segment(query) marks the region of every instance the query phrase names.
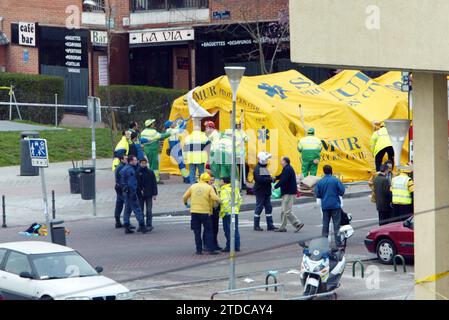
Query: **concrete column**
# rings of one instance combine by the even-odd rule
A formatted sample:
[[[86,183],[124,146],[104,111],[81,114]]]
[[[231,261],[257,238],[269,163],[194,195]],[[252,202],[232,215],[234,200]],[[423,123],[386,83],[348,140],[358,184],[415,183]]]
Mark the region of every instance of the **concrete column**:
[[[414,175],[415,185],[414,200],[415,224],[414,228],[415,256],[415,281],[426,279],[429,281],[415,285],[415,291],[416,299],[440,299],[449,298],[449,276],[444,276],[449,269],[449,172],[448,149],[448,127],[447,84],[446,76],[442,74],[413,73],[413,94],[414,104],[413,113],[414,145]],[[443,276],[436,280],[439,276]]]

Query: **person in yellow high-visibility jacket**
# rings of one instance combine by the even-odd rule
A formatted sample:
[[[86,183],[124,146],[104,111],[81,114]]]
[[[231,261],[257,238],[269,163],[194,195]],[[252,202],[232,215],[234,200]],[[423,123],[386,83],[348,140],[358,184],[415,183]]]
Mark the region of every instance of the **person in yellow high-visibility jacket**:
[[[171,136],[169,132],[161,133],[157,131],[154,127],[155,119],[150,119],[145,121],[145,129],[141,132],[141,136],[140,140],[143,145],[144,143],[144,150],[148,160],[149,164],[149,168],[154,172],[156,177],[157,183],[161,183],[160,179],[159,170],[159,141],[163,140]]]
[[[302,173],[305,178],[310,175],[315,176],[317,175],[318,165],[320,160],[320,156],[322,148],[322,143],[320,139],[315,136],[315,132],[314,128],[309,128],[306,137],[301,138],[298,144],[298,150],[301,154],[302,166]]]
[[[414,185],[413,181],[410,177],[411,170],[407,169],[401,169],[400,174],[392,179],[391,186],[392,197],[393,213],[394,221],[403,221],[412,215],[414,211],[413,206],[413,199]]]
[[[220,216],[223,222],[223,229],[225,234],[226,242],[226,246],[221,252],[230,252],[231,234],[230,236],[231,230],[232,202],[232,194],[231,181],[229,177],[222,178],[224,184],[220,191],[220,201],[221,205],[220,210]],[[235,191],[235,251],[240,251],[241,244],[238,223],[238,216],[242,202],[242,198],[238,187],[236,184]]]
[[[113,173],[120,163],[120,157],[125,156],[123,155],[128,155],[129,151],[129,141],[131,133],[128,131],[123,130],[122,133],[122,137],[120,141],[117,144],[114,151],[114,156],[112,166]]]
[[[377,130],[373,133],[371,137],[370,144],[371,150],[375,158],[376,171],[378,172],[380,169],[381,164],[382,166],[383,159],[386,153],[388,154],[388,159],[394,162],[394,151],[390,137],[386,128],[383,122],[376,121],[374,124]]]
[[[198,168],[199,177],[204,173],[205,169],[205,165],[208,160],[208,156],[206,148],[210,143],[210,141],[205,133],[201,131],[201,126],[197,124],[194,124],[194,128],[191,134],[186,137],[184,141],[184,147],[183,152],[185,163],[189,165],[190,184],[194,184],[196,181],[196,172]]]

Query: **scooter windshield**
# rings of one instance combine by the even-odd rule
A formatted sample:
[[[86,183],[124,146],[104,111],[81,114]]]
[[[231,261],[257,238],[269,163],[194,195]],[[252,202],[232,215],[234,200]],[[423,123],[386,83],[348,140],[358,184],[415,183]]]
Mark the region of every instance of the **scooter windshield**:
[[[310,259],[313,261],[317,261],[322,260],[324,256],[328,256],[329,249],[329,245],[328,240],[327,238],[321,237],[322,238],[317,238],[312,240],[309,245]]]

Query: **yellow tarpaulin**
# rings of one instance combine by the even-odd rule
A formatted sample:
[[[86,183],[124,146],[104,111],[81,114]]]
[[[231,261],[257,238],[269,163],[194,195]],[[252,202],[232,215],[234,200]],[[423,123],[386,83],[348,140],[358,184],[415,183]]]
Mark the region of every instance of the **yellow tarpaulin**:
[[[323,149],[319,171],[322,175],[322,165],[330,164],[338,175],[346,182],[368,180],[374,170],[374,162],[369,143],[372,132],[372,121],[390,118],[407,118],[407,101],[400,97],[399,93],[394,91],[356,71],[344,71],[319,86],[297,71],[291,71],[261,76],[243,78],[238,92],[237,107],[237,117],[241,116],[243,110],[244,129],[249,137],[248,148],[248,162],[252,167],[257,163],[256,154],[262,151],[267,151],[273,154],[270,170],[275,173],[282,171],[279,163],[281,156],[289,156],[296,172],[301,173],[300,155],[297,149],[297,143],[305,133],[301,120],[299,105],[301,105],[306,127],[315,127],[316,135],[323,140]],[[230,113],[232,105],[232,95],[228,80],[224,75],[204,85],[194,91],[194,99],[211,114],[217,113],[217,123],[220,131],[230,128]],[[170,120],[190,117],[185,95],[174,102],[170,116]],[[180,174],[177,165],[165,152],[168,145],[166,140],[162,154],[161,172]],[[188,131],[193,128],[190,120]]]

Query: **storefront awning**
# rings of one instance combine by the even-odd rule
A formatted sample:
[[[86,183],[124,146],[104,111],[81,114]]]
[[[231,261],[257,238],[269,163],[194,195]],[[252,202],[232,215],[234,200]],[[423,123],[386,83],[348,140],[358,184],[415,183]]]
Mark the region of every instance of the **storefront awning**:
[[[0,46],[8,45],[9,43],[9,41],[5,33],[0,31]]]

